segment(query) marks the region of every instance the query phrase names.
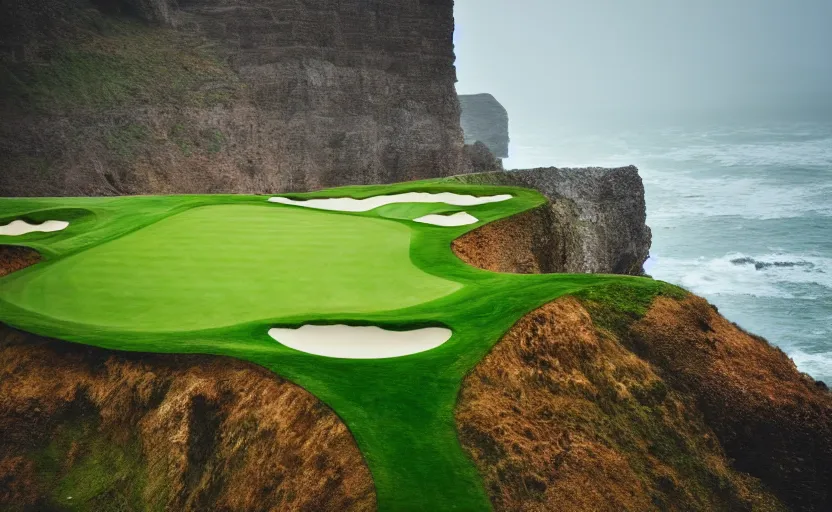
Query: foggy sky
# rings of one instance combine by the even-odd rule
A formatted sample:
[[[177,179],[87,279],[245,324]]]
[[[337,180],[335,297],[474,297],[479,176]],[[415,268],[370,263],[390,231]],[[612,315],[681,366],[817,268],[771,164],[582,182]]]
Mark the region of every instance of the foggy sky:
[[[544,124],[558,118],[598,112],[617,111],[648,114],[680,111],[775,110],[827,108],[832,104],[832,0],[457,0],[455,10],[457,28],[455,36],[459,94],[489,92],[505,105],[513,121]]]

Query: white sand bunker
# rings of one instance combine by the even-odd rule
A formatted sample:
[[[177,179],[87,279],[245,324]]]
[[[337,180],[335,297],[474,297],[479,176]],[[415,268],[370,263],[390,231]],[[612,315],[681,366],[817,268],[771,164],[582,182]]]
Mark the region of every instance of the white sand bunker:
[[[405,331],[392,331],[373,326],[321,325],[304,325],[297,329],[275,328],[269,330],[269,335],[278,342],[292,349],[321,356],[350,359],[378,359],[398,357],[428,351],[445,343],[452,335],[452,331],[446,328],[434,327]]]
[[[509,200],[513,197],[507,194],[481,197],[445,192],[439,193],[412,192],[400,194],[375,196],[363,199],[356,199],[347,197],[341,198],[327,198],[303,200],[295,200],[283,197],[271,197],[269,202],[333,211],[360,212],[365,212],[387,204],[404,203],[444,203],[456,206],[472,206]]]
[[[451,215],[445,215],[433,214],[414,219],[415,222],[446,227],[454,227],[468,225],[477,223],[479,220],[466,212],[459,212]]]
[[[0,225],[0,235],[13,236],[17,236],[27,234],[33,232],[53,232],[60,231],[69,226],[69,222],[52,220],[37,224],[30,224],[22,220],[16,220],[6,225]]]

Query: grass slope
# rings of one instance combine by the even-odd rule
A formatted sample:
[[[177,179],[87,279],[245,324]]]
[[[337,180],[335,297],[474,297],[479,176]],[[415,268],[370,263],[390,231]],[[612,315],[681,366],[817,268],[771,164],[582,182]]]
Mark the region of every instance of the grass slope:
[[[538,192],[519,188],[462,185],[434,180],[385,186],[350,187],[288,196],[295,198],[351,196],[356,198],[413,191],[448,191],[478,195],[513,194],[510,201],[465,208],[438,204],[389,205],[366,213],[323,212],[267,203],[264,196],[189,196],[77,199],[2,200],[0,222],[19,217],[37,220],[65,212],[79,219],[64,232],[0,238],[0,243],[22,244],[43,251],[47,261],[0,279],[0,321],[39,334],[111,349],[165,353],[198,353],[226,355],[257,363],[304,387],[332,407],[351,429],[374,475],[380,510],[487,510],[491,507],[476,470],[460,447],[452,414],[463,378],[515,322],[530,311],[564,294],[599,295],[592,290],[628,290],[614,300],[640,302],[666,291],[669,285],[644,278],[595,275],[520,275],[491,273],[465,265],[450,251],[451,241],[480,225],[531,209],[546,202]],[[430,325],[446,325],[455,333],[448,343],[426,353],[386,360],[349,360],[324,358],[291,350],[273,341],[266,333],[273,326],[295,326],[307,323],[373,324],[392,329],[410,329]],[[415,223],[411,219],[430,213],[448,213],[467,210],[481,223],[451,229]],[[247,229],[236,223],[242,220],[250,223]]]

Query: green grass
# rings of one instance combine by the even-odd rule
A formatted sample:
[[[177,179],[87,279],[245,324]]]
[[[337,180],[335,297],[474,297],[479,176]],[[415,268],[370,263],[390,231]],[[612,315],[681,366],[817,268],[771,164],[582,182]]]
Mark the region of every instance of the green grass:
[[[194,196],[2,200],[0,220],[72,212],[79,221],[61,233],[28,235],[0,242],[26,245],[42,251],[47,261],[0,279],[0,321],[39,334],[111,349],[165,353],[197,353],[227,355],[259,364],[305,388],[332,407],[351,430],[372,471],[381,510],[489,510],[490,504],[474,465],[463,452],[456,434],[453,412],[462,380],[515,322],[530,311],[566,293],[613,300],[621,307],[635,312],[668,285],[644,278],[597,275],[521,275],[493,273],[470,267],[459,260],[450,249],[451,241],[480,225],[543,205],[546,199],[535,191],[518,188],[464,185],[435,180],[384,186],[350,187],[307,194],[290,194],[294,198],[349,196],[357,198],[410,191],[453,191],[478,195],[513,193],[512,200],[467,208],[438,205],[391,205],[364,213],[325,212],[267,203],[264,196]],[[349,360],[325,358],[294,351],[273,341],[266,332],[274,326],[296,326],[307,322],[371,324],[397,329],[443,324],[453,330],[453,338],[435,350],[400,358],[380,360]],[[415,223],[410,219],[430,212],[467,211],[482,221],[472,226],[445,228]]]
[[[4,286],[0,295],[8,302],[58,319],[135,331],[189,331],[233,325],[281,315],[298,316],[313,311],[320,315],[342,313],[351,315],[406,308],[453,293],[462,285],[426,273],[409,263],[410,229],[400,223],[287,208],[273,208],[264,201],[263,205],[218,205],[191,209],[108,243],[68,257]]]
[[[119,510],[140,510],[147,471],[142,462],[141,447],[137,441],[118,442],[102,437],[96,421],[83,422],[76,419],[61,426],[47,445],[32,453],[33,458],[37,463],[40,474],[46,477],[49,503],[56,510],[94,510],[98,511]],[[68,465],[65,457],[68,452],[74,452],[74,462]]]

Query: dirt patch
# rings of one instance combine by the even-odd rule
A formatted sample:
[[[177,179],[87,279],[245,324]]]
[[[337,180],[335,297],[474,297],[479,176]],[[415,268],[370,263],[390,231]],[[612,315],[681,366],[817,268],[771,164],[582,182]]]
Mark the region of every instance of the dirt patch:
[[[37,263],[41,260],[40,254],[36,251],[26,247],[18,246],[0,245],[0,277],[7,275]]]
[[[665,379],[675,387],[690,394],[737,468],[760,478],[795,510],[832,510],[832,396],[824,386],[798,371],[795,365],[784,353],[761,338],[748,334],[721,316],[701,298],[693,297],[681,302],[659,297],[644,318],[631,328],[632,347],[660,369]]]
[[[0,326],[0,459],[0,506],[3,510],[64,509],[68,504],[86,509],[153,510],[261,510],[280,511],[375,510],[375,492],[369,470],[348,429],[331,410],[306,391],[256,366],[225,358],[196,356],[163,356],[121,353],[50,340]]]
[[[470,232],[452,242],[452,250],[460,259],[470,265],[494,272],[517,273],[525,274],[561,272],[565,260],[564,247],[557,248],[554,241],[556,234],[552,232],[548,218],[551,214],[548,205],[533,210],[488,224]]]
[[[564,298],[538,309],[519,321],[464,381],[456,413],[461,442],[479,468],[494,507],[499,511],[547,511],[762,510],[784,510],[782,503],[757,480],[732,468],[714,432],[706,424],[693,399],[671,388],[649,363],[637,356],[615,336],[596,327],[586,309],[576,299]]]

